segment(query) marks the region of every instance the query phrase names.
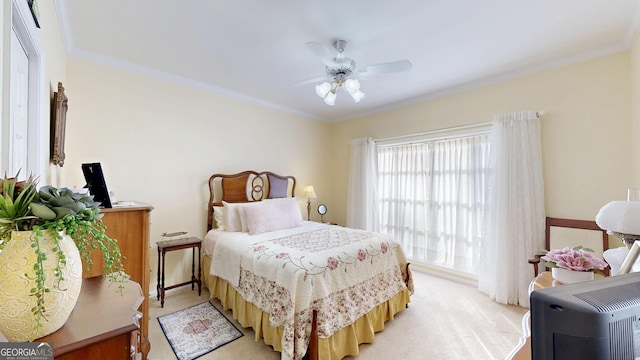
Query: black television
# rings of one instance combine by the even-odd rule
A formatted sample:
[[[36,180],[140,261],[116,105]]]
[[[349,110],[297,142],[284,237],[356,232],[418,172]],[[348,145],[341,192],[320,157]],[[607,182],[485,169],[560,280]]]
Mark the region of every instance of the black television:
[[[100,163],[82,163],[82,169],[86,183],[85,187],[89,189],[90,194],[94,196],[94,201],[100,202],[102,207],[107,208],[111,208],[112,206],[109,194]]]
[[[582,360],[586,359],[613,360],[636,359],[640,357],[640,273],[631,273],[579,283],[559,286],[533,291],[530,296],[531,346],[533,360]]]

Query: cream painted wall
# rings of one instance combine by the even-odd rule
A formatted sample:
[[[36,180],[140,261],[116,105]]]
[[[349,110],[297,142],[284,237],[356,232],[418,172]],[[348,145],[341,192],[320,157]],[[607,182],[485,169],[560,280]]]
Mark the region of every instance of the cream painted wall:
[[[40,14],[40,28],[39,33],[44,47],[45,61],[45,75],[49,100],[45,102],[43,114],[48,118],[50,117],[50,110],[51,100],[57,89],[58,82],[62,82],[64,87],[66,83],[67,57],[60,31],[60,27],[54,5],[52,1],[38,1],[38,7]],[[49,146],[45,146],[47,168],[46,179],[41,179],[40,185],[49,184],[59,186],[63,183],[63,172],[61,168],[53,165],[47,160],[50,158]],[[49,139],[50,135],[50,131],[47,127],[44,131],[43,139]]]
[[[70,57],[68,61],[66,92],[69,98],[66,145],[65,177],[67,186],[82,186],[84,182],[81,171],[81,164],[87,162],[101,162],[109,190],[114,191],[118,200],[134,200],[148,203],[155,207],[151,214],[151,258],[152,280],[151,289],[155,289],[156,261],[154,242],[161,240],[162,232],[187,231],[194,236],[204,237],[206,225],[207,180],[213,173],[233,173],[251,169],[260,171],[265,170],[296,176],[298,183],[296,189],[299,196],[305,184],[312,182],[320,198],[316,201],[326,201],[330,209],[331,174],[326,171],[331,156],[325,149],[330,140],[330,124],[269,109],[188,87]],[[167,254],[167,268],[177,269],[167,279],[167,284],[185,281],[190,275],[190,255],[186,252]],[[299,199],[301,210],[306,214],[306,200]]]
[[[68,157],[63,169],[51,167],[47,178],[40,181],[60,186],[83,185],[80,163],[98,161],[103,164],[109,187],[122,200],[132,199],[153,204],[151,235],[151,289],[155,288],[155,250],[153,245],[164,231],[184,230],[201,237],[205,230],[206,179],[213,172],[234,172],[247,169],[268,170],[298,176],[298,194],[306,183],[312,183],[319,197],[311,206],[326,203],[329,209],[327,220],[344,224],[346,217],[346,190],[351,139],[368,136],[380,138],[489,121],[496,114],[518,110],[543,110],[546,114],[542,121],[546,209],[549,216],[591,219],[602,204],[614,199],[623,199],[627,186],[640,186],[640,146],[630,140],[640,134],[640,110],[636,104],[640,96],[640,44],[636,42],[631,52],[616,54],[385,112],[336,124],[322,123],[212,94],[66,56],[52,2],[39,2],[42,26],[40,31],[46,50],[46,74],[52,96],[58,81],[63,81],[69,97],[66,152]],[[168,283],[188,278],[190,258],[184,254],[169,254],[168,265],[177,270],[167,279]],[[300,207],[305,212],[305,199],[300,199]],[[318,221],[319,217],[312,209],[312,218]]]
[[[542,142],[544,167],[546,216],[592,220],[602,205],[611,200],[626,198],[626,190],[631,184],[631,155],[630,52],[623,52],[589,61],[553,69],[489,86],[416,104],[377,114],[336,124],[333,130],[335,187],[335,199],[338,222],[346,220],[346,192],[348,177],[350,147],[348,143],[351,139],[363,137],[383,138],[457,126],[491,121],[494,115],[519,110],[545,111],[542,121]]]
[[[636,40],[632,46],[631,55],[631,84],[632,82],[631,97],[632,127],[630,134],[632,147],[632,161],[631,165],[632,171],[632,179],[631,183],[633,188],[640,188],[640,141],[637,140],[640,139],[640,36],[636,36]]]
[[[214,172],[229,173],[248,169],[265,170],[294,175],[298,178],[298,193],[306,183],[313,183],[320,198],[313,200],[313,206],[323,201],[331,210],[331,174],[325,170],[330,162],[326,146],[329,141],[330,124],[302,118],[189,88],[75,59],[67,59],[53,2],[39,2],[42,27],[38,30],[45,50],[45,74],[50,98],[56,90],[58,81],[62,82],[69,97],[69,106],[65,152],[67,156],[64,167],[49,166],[46,176],[40,183],[61,186],[82,186],[84,182],[80,169],[80,163],[97,161],[102,162],[110,189],[122,200],[129,199],[147,202],[156,207],[152,213],[151,242],[159,241],[163,231],[185,230],[196,236],[204,236],[206,224],[206,179]],[[188,278],[190,260],[185,251],[184,259],[169,254],[168,265],[177,270],[167,279],[167,283]],[[152,283],[149,289],[155,289],[156,257],[151,255]],[[47,127],[44,137],[47,141],[45,157],[49,158],[48,144],[49,132]],[[46,102],[44,113],[47,117],[50,112],[50,103]],[[306,201],[300,199],[301,210],[306,213]],[[2,18],[7,4],[3,2],[0,12]],[[312,220],[319,220],[319,215],[312,211]]]

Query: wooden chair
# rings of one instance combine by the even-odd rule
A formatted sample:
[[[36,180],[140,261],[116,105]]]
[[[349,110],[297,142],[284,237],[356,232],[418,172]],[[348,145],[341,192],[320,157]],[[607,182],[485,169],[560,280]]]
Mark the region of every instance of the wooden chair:
[[[606,231],[600,228],[594,221],[554,218],[546,217],[545,242],[545,249],[548,250],[558,248],[582,246],[593,249],[596,256],[602,258],[602,253],[609,248],[609,237]],[[538,276],[540,259],[544,254],[540,254],[527,261],[534,266],[534,276]],[[604,270],[605,275],[609,276],[609,268]],[[546,271],[546,267],[541,270]]]

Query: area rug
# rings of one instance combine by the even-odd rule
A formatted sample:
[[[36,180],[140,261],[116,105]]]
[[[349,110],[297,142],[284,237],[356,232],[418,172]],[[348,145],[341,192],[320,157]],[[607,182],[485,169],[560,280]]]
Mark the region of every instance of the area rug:
[[[162,329],[168,341],[176,356],[180,360],[191,360],[202,356],[210,352],[243,336],[243,333],[232,323],[216,308],[208,301],[207,301],[157,318]]]

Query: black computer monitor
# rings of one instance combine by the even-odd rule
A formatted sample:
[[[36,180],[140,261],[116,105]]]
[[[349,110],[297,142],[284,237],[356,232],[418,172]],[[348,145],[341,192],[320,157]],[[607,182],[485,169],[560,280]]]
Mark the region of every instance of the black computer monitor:
[[[82,165],[82,169],[86,183],[85,187],[89,189],[90,194],[94,196],[94,200],[101,203],[101,207],[107,208],[111,208],[112,206],[110,199],[109,192],[106,185],[100,163],[86,163]]]

